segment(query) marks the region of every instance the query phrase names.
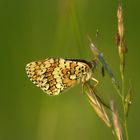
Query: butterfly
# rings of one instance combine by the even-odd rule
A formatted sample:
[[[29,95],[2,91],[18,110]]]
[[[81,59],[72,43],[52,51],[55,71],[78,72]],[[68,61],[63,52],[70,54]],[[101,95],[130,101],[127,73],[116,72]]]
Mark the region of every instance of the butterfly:
[[[93,70],[95,69],[96,63],[94,60],[90,62],[86,61],[87,60],[73,59],[54,58],[47,58],[47,59],[36,61],[30,63],[26,65],[26,72],[29,78],[36,86],[40,88],[46,93],[49,95],[58,95],[67,89],[73,87],[73,86],[81,81],[83,83],[90,80],[91,79],[97,82],[98,84],[98,81],[94,78],[92,76]]]

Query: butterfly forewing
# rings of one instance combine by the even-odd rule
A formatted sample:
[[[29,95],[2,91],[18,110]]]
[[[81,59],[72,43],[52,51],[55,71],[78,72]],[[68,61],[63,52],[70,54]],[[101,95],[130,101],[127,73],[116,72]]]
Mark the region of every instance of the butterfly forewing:
[[[91,76],[91,69],[87,62],[82,62],[81,60],[63,59],[61,58],[57,59],[52,58],[48,58],[48,59],[32,62],[28,64],[27,64],[26,68],[27,74],[30,79],[36,86],[41,88],[44,92],[50,95],[57,95],[66,89],[73,86],[81,80],[84,82],[85,81],[89,80],[89,79]]]

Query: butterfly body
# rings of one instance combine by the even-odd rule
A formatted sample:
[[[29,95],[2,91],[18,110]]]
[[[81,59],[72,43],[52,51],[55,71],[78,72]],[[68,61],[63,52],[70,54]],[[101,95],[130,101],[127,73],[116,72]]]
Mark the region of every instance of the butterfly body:
[[[50,95],[57,95],[63,91],[73,86],[81,81],[83,83],[87,81],[91,78],[92,72],[92,67],[91,63],[84,60],[72,59],[54,58],[48,58],[48,59],[32,62],[26,65],[26,71],[29,78],[36,86],[41,88],[44,92]]]

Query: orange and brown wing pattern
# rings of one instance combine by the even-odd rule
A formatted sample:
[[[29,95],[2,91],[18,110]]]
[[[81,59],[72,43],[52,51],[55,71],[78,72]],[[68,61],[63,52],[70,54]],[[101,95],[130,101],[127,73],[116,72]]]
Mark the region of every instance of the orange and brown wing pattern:
[[[49,58],[44,60],[32,62],[28,64],[27,63],[26,70],[27,74],[30,79],[36,86],[41,88],[44,92],[50,95],[57,95],[66,89],[73,86],[77,83],[78,83],[81,78],[82,81],[86,80],[87,82],[91,76],[91,72],[90,68],[88,64],[77,60],[66,59],[58,58],[60,59]]]

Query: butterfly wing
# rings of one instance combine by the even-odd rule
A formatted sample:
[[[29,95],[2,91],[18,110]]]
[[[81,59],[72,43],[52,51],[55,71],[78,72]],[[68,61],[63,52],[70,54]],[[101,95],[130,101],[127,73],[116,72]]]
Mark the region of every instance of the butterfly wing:
[[[80,78],[82,78],[83,75],[87,73],[87,66],[89,69],[88,65],[82,62],[78,62],[78,60],[71,60],[61,59],[63,58],[57,59],[50,58],[43,60],[29,63],[28,65],[27,63],[26,70],[27,74],[30,79],[36,86],[41,88],[44,92],[50,95],[57,95],[66,89],[73,86],[77,83],[79,82]]]

